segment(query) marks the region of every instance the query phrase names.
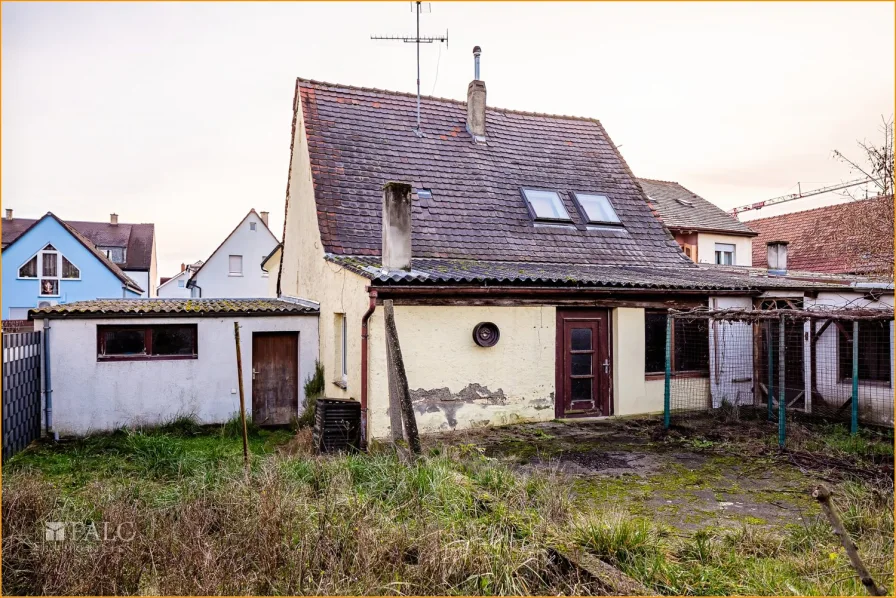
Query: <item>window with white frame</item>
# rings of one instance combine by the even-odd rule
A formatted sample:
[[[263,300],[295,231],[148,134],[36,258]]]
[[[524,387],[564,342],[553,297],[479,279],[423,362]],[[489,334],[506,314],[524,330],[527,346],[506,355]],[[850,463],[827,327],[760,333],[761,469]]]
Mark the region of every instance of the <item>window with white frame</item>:
[[[344,313],[338,313],[334,315],[334,324],[335,368],[338,373],[335,383],[342,388],[347,388],[347,320]]]
[[[250,231],[256,231],[257,223],[255,222],[250,222],[249,225]]]
[[[113,263],[120,264],[126,261],[126,247],[110,246],[99,246],[98,250],[111,260]]]
[[[719,265],[735,265],[735,245],[731,244],[715,243],[715,263]]]
[[[60,296],[59,286],[60,280],[80,280],[80,269],[64,256],[58,252],[52,244],[48,244],[40,251],[19,267],[17,276],[21,279],[39,279],[39,296]]]
[[[243,273],[243,255],[229,255],[229,275],[234,276],[241,276]]]
[[[597,194],[579,193],[577,192],[573,194],[577,202],[581,208],[586,220],[590,224],[620,224],[620,220],[609,200],[605,195]]]
[[[178,281],[178,287],[180,288],[184,288],[185,286],[185,280],[182,279]]]
[[[533,189],[522,189],[523,195],[530,209],[532,215],[535,220],[568,222],[572,221],[560,197],[558,192],[554,191]]]

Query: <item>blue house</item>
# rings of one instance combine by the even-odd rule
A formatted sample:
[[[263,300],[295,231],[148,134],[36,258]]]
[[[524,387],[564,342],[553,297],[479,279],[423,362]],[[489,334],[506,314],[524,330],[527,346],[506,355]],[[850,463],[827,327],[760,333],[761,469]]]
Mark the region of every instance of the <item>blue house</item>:
[[[49,211],[45,216],[33,223],[2,250],[2,320],[24,320],[29,309],[77,301],[104,298],[138,298],[144,291],[88,239]]]

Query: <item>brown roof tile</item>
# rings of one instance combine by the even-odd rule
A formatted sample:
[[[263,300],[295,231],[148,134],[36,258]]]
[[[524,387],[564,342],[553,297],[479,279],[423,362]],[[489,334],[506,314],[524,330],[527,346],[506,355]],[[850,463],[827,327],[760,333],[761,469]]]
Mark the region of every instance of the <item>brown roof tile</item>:
[[[639,178],[642,188],[656,208],[665,225],[671,229],[703,230],[738,235],[755,236],[755,232],[719,207],[675,182]]]
[[[767,241],[788,241],[788,269],[833,273],[867,272],[887,270],[879,265],[868,262],[866,266],[862,265],[862,257],[859,253],[860,241],[862,233],[861,226],[857,226],[867,214],[868,202],[889,201],[889,205],[881,207],[892,211],[892,198],[878,198],[867,200],[851,201],[839,204],[749,221],[750,227],[760,234],[753,241],[753,266],[767,267]],[[891,252],[893,243],[891,236],[889,244]]]
[[[154,233],[154,224],[136,224],[120,223],[116,225],[106,222],[65,221],[72,227],[96,246],[126,247],[126,262],[117,265],[124,270],[149,270],[151,265]],[[4,248],[14,241],[37,220],[25,218],[2,219],[2,244]]]
[[[413,201],[413,257],[626,265],[653,264],[692,266],[664,227],[658,222],[630,170],[598,120],[555,116],[487,108],[487,145],[475,145],[465,128],[466,103],[429,97],[422,98],[422,139],[414,135],[416,96],[407,94],[301,80],[297,82],[309,148],[320,231],[325,250],[333,254],[372,255],[380,254],[382,188],[387,181],[401,181],[432,190],[433,199]],[[558,190],[576,226],[535,227],[519,190],[525,186]],[[617,230],[586,230],[570,192],[599,192],[608,196],[626,228]]]

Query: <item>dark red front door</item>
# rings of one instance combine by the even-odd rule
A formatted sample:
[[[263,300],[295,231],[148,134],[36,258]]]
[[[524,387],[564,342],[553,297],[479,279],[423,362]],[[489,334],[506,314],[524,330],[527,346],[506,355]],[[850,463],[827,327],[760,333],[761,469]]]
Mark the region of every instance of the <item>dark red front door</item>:
[[[583,311],[558,311],[557,397],[555,407],[556,417],[599,416],[612,414],[611,386],[611,362],[609,352],[609,318],[607,309],[598,309]]]

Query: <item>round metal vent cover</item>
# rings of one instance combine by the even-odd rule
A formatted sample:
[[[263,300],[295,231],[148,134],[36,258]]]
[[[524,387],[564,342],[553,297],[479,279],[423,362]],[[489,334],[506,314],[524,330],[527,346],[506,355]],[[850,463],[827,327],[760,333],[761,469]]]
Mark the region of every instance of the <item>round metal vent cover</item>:
[[[474,327],[473,332],[473,339],[476,344],[483,347],[491,347],[497,344],[500,337],[500,332],[498,328],[494,323],[488,322],[481,322]]]

